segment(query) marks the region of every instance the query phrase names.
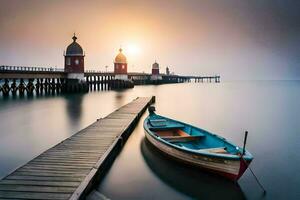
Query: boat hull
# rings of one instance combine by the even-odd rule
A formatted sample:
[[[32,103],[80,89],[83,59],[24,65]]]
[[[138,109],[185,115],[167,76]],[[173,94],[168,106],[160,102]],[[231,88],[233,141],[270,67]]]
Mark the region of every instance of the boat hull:
[[[242,159],[235,160],[223,158],[215,158],[210,156],[198,154],[194,154],[188,151],[177,149],[162,142],[158,140],[150,134],[145,130],[145,134],[148,141],[154,146],[164,153],[173,158],[182,162],[193,165],[205,170],[222,176],[233,181],[237,181],[243,174],[247,167],[249,163],[247,163]]]

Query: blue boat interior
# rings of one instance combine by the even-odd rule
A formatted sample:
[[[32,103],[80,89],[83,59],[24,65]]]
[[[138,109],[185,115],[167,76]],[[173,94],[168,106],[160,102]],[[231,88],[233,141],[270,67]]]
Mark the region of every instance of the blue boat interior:
[[[201,152],[211,153],[218,154],[227,154],[236,155],[240,153],[240,149],[230,143],[225,139],[217,135],[208,132],[199,128],[197,128],[187,124],[170,119],[152,113],[148,119],[148,126],[150,131],[157,137],[167,142],[180,147],[184,149]]]

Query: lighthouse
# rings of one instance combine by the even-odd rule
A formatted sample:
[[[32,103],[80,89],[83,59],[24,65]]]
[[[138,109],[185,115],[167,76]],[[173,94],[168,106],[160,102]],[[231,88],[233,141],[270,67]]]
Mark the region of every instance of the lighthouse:
[[[82,47],[76,42],[77,38],[75,34],[75,32],[73,38],[72,36],[73,41],[67,48],[65,54],[64,53],[65,60],[65,64],[64,71],[68,73],[67,77],[69,78],[67,79],[78,79],[76,80],[84,81],[84,58],[85,56]]]
[[[152,65],[152,69],[151,80],[156,80],[154,81],[161,80],[162,80],[162,77],[159,72],[159,64],[155,61]]]

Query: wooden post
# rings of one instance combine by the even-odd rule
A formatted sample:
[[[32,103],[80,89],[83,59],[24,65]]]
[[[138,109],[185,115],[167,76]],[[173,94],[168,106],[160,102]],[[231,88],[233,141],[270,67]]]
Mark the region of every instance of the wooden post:
[[[245,153],[246,143],[247,141],[248,131],[245,131],[244,141],[243,148],[243,154],[242,155],[246,154]]]

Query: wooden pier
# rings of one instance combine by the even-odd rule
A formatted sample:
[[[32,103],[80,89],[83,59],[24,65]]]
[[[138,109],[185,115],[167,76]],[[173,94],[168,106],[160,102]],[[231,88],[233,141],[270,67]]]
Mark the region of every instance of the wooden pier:
[[[156,100],[154,97],[145,97],[135,99],[130,103],[122,107],[110,114],[106,117],[98,120],[94,123],[53,147],[43,153],[16,170],[4,178],[0,182],[0,199],[82,199],[89,191],[94,183],[96,183],[113,161],[115,157],[135,127],[139,119],[147,107]]]
[[[127,72],[128,80],[120,80],[116,78],[116,74],[113,72],[88,71],[84,72],[85,81],[80,81],[72,79],[68,79],[68,73],[62,68],[29,67],[15,66],[0,66],[0,96],[7,97],[11,95],[14,97],[19,96],[21,97],[25,95],[31,96],[36,95],[50,95],[73,92],[81,92],[122,89],[132,88],[136,85],[150,85],[191,82],[200,83],[206,82],[213,83],[211,82],[220,83],[220,76],[216,75],[210,76],[192,76],[169,74],[159,74],[160,79],[152,79],[152,73]]]

